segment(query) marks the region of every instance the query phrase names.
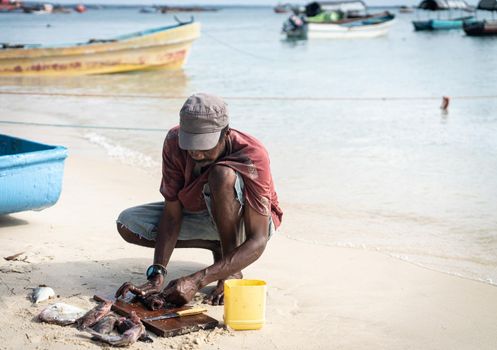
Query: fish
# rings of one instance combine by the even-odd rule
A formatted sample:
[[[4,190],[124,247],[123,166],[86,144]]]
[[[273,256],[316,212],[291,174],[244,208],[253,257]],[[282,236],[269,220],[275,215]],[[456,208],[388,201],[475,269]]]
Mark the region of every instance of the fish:
[[[129,329],[120,335],[113,335],[101,334],[91,329],[86,329],[92,336],[92,340],[100,341],[111,345],[119,347],[128,346],[136,342],[145,332],[145,328],[143,324],[139,320],[139,323],[134,325]]]
[[[124,333],[128,330],[132,328],[137,324],[141,323],[141,321],[137,315],[135,311],[131,311],[130,316],[131,317],[127,319],[123,317],[119,318],[116,323],[116,327],[119,333],[123,334]],[[147,343],[153,342],[153,340],[148,334],[145,330],[139,337],[138,340],[142,342],[149,342]]]
[[[146,331],[138,338],[138,342],[139,341],[147,343],[152,343],[154,341],[149,335]]]
[[[118,318],[114,315],[111,314],[106,316],[101,319],[93,326],[91,328],[95,331],[101,334],[110,334],[113,330],[115,325],[118,320]]]
[[[86,313],[86,310],[80,308],[75,306],[63,303],[55,303],[42,310],[40,314],[38,315],[38,319],[43,322],[56,324],[63,325],[63,326],[72,324]]]
[[[39,287],[34,289],[30,297],[32,302],[35,304],[37,304],[41,302],[55,297],[55,293],[53,289],[49,287],[45,286],[41,286]]]
[[[83,330],[86,328],[91,327],[97,323],[101,319],[109,313],[114,302],[108,300],[101,303],[89,311],[84,315],[76,321],[78,330]]]
[[[131,311],[129,317],[129,318],[124,317],[120,317],[117,321],[116,326],[116,328],[119,333],[123,333],[131,328],[135,325],[141,323],[140,319],[137,315],[135,311]]]
[[[129,319],[124,318],[120,318],[116,323],[116,328],[118,332],[122,334],[123,333],[131,328],[135,325],[135,323]]]

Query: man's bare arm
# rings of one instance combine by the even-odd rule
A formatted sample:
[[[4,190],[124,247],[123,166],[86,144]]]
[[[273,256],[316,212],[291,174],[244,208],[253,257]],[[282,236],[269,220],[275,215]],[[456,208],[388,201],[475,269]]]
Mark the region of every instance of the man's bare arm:
[[[182,219],[182,207],[179,201],[175,201],[171,202],[168,202],[164,207],[159,223],[157,236],[155,245],[154,264],[158,264],[165,267],[168,263],[178,238]],[[119,288],[115,294],[116,298],[125,297],[128,292],[145,297],[160,292],[165,276],[158,274],[144,284],[137,286],[130,282],[126,282]]]
[[[182,205],[178,200],[166,203],[159,223],[154,255],[154,264],[159,264],[166,267],[169,261],[178,239],[182,220]]]
[[[200,289],[214,281],[226,278],[235,273],[240,271],[258,259],[262,254],[266,246],[268,238],[269,217],[259,214],[251,207],[247,205],[244,212],[244,219],[246,238],[245,242],[214,264],[194,274],[195,278],[200,278]]]
[[[180,305],[188,303],[194,296],[197,291],[212,282],[226,278],[240,271],[258,259],[262,254],[267,244],[269,223],[269,217],[261,215],[249,206],[246,206],[244,213],[244,219],[246,235],[246,241],[241,245],[210,266],[191,275],[187,276],[171,281],[168,286],[164,289],[162,296],[166,301]]]

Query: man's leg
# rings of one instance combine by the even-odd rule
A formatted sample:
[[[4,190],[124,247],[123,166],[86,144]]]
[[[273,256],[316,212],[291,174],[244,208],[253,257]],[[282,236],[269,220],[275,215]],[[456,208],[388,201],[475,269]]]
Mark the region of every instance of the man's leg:
[[[241,243],[241,234],[240,225],[243,213],[242,206],[237,197],[235,191],[235,183],[237,180],[237,176],[234,170],[225,166],[216,165],[209,172],[208,182],[210,191],[211,209],[212,216],[216,224],[219,235],[221,246],[221,252],[223,256],[229,253],[238,247]],[[210,296],[208,296],[206,301],[214,305],[223,304],[224,300],[224,280],[219,280],[217,286]],[[241,271],[228,277],[227,279],[243,278]]]
[[[211,251],[215,262],[222,258],[221,246],[219,241],[207,240],[195,239],[197,240],[178,240],[175,248],[195,248],[206,249]],[[142,237],[134,233],[127,229],[123,224],[117,223],[117,229],[122,238],[127,242],[133,244],[145,247],[155,248],[155,240],[149,240]]]
[[[164,202],[157,202],[142,205],[124,210],[119,216],[117,220],[117,230],[120,235],[126,242],[146,247],[154,248],[156,232],[159,220],[163,210]],[[216,240],[217,234],[215,228],[211,228],[212,233],[206,235],[204,230],[204,237],[212,237],[212,239],[197,239],[193,236],[199,232],[199,225],[205,227],[204,223],[209,222],[209,217],[207,213],[205,216],[193,216],[186,214],[183,220],[182,230],[178,241],[175,248],[195,248],[208,249],[213,253],[214,261],[219,260],[222,256],[219,240]]]
[[[122,224],[118,222],[117,225],[117,229],[122,238],[127,242],[133,244],[146,247],[154,248],[155,246],[155,240],[150,240],[143,238],[143,237],[132,232],[128,229]]]

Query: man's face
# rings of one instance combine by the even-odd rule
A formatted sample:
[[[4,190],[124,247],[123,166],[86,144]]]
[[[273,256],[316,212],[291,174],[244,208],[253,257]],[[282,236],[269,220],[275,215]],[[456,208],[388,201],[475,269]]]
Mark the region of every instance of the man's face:
[[[224,137],[215,147],[209,150],[197,151],[199,150],[189,150],[187,151],[189,155],[195,162],[197,164],[201,167],[205,167],[215,162],[221,155],[224,151],[225,146]]]

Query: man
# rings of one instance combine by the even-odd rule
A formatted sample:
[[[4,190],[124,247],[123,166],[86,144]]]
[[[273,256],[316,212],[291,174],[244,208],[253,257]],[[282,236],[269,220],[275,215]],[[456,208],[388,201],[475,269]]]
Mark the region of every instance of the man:
[[[268,154],[262,144],[251,136],[229,127],[229,117],[227,107],[223,100],[217,96],[199,93],[191,96],[187,99],[180,111],[180,124],[169,131],[164,142],[163,151],[163,174],[160,190],[166,201],[126,209],[117,220],[118,233],[129,243],[155,248],[154,261],[146,273],[148,281],[139,287],[127,281],[116,291],[116,297],[124,297],[128,291],[143,297],[152,309],[159,308],[166,302],[182,305],[191,301],[198,290],[217,280],[217,286],[205,301],[214,305],[223,304],[225,279],[242,278],[241,271],[260,257],[270,236],[280,224],[282,216],[272,179]],[[213,265],[189,275],[172,281],[160,292],[166,276],[166,267],[174,248],[190,247],[210,249],[214,257]]]

